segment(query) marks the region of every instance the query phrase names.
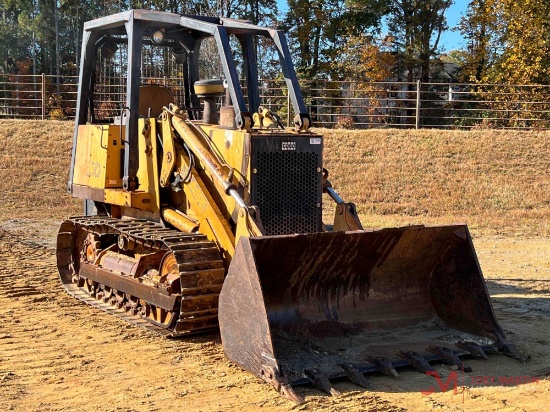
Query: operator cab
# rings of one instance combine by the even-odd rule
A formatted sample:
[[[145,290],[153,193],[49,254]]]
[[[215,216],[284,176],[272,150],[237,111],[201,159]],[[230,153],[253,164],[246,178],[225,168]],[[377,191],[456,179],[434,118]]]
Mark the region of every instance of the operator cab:
[[[172,103],[187,111],[189,119],[207,121],[216,125],[218,107],[229,106],[234,114],[228,122],[228,112],[221,116],[227,127],[250,130],[254,122],[253,113],[258,113],[255,127],[262,127],[263,111],[273,103],[261,105],[256,48],[260,41],[264,50],[269,42],[273,55],[278,55],[286,86],[295,114],[294,124],[298,129],[307,130],[310,123],[283,32],[257,26],[241,20],[202,16],[181,15],[156,11],[132,10],[87,22],[84,28],[83,56],[80,75],[82,89],[78,99],[77,115],[78,123],[109,123],[128,124],[137,122],[137,117],[158,117],[162,112],[162,108]],[[216,88],[213,94],[204,88]],[[221,89],[223,80],[226,88]],[[204,114],[203,107],[209,112]]]

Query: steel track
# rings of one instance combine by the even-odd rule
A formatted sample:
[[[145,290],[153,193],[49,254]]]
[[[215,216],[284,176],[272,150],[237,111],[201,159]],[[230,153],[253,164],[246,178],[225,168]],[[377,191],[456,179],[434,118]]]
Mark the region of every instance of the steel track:
[[[218,250],[214,242],[207,240],[204,234],[189,234],[166,228],[156,223],[141,219],[118,219],[105,216],[71,217],[62,223],[57,238],[57,261],[61,282],[69,294],[82,301],[105,312],[166,337],[175,337],[206,332],[217,329],[217,318],[218,298],[224,278],[225,270]],[[149,318],[140,316],[95,298],[72,281],[75,265],[75,245],[76,235],[81,228],[99,236],[108,235],[121,236],[152,251],[166,250],[173,253],[178,266],[182,293],[178,295],[179,313],[175,314],[178,319],[167,326],[153,323]]]

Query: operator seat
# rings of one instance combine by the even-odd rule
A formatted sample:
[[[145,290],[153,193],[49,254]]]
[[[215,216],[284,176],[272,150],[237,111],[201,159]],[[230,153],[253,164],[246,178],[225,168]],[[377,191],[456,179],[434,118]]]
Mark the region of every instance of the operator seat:
[[[140,85],[139,92],[139,117],[150,117],[155,118],[162,114],[163,106],[168,107],[170,103],[174,103],[174,98],[169,89],[164,86],[154,84]]]

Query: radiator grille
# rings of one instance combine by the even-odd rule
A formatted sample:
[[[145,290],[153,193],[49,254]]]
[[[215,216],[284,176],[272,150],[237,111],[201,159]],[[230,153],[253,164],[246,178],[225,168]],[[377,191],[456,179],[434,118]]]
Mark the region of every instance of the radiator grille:
[[[318,221],[319,207],[317,206],[319,189],[317,180],[319,175],[316,170],[319,162],[319,154],[312,152],[258,152],[256,184],[256,204],[259,208],[261,219],[267,235],[276,235],[298,233],[313,233],[318,231]]]

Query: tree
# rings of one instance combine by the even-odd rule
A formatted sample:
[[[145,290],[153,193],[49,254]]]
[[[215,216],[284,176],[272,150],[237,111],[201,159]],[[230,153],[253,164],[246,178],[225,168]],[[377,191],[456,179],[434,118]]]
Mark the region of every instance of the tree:
[[[530,83],[548,84],[550,80],[549,70],[550,36],[550,3],[533,0],[505,0],[503,10],[503,17],[506,24],[504,36],[505,48],[497,64],[497,71],[494,75],[493,80],[500,83],[532,84]]]
[[[331,63],[338,58],[342,49],[351,36],[360,36],[364,33],[375,31],[380,27],[379,1],[375,0],[369,0],[369,5],[365,2],[358,4],[341,0],[322,0],[318,1],[308,0],[289,0],[289,6],[282,27],[289,34],[292,49],[297,58],[297,70],[304,78],[311,79],[327,77],[338,77],[338,73],[330,70],[335,66]]]
[[[448,28],[444,12],[452,5],[452,0],[425,0],[421,1],[411,0],[392,0],[388,2],[387,21],[390,35],[394,37],[396,43],[402,51],[405,68],[408,72],[408,80],[413,81],[416,73],[421,82],[430,82],[430,70],[434,60],[439,52],[439,42],[441,33]]]
[[[500,42],[504,35],[503,10],[503,3],[499,0],[472,0],[469,5],[465,15],[461,20],[458,27],[461,33],[467,41],[467,49],[462,61],[463,81],[481,82],[485,79],[489,71],[496,63],[503,50],[504,44]]]
[[[397,65],[397,58],[396,54],[393,50],[392,38],[389,36],[381,40],[376,40],[373,36],[361,34],[354,36],[350,36],[344,46],[339,50],[340,58],[333,61],[332,66],[334,72],[338,72],[342,79],[351,80],[375,82],[381,82],[386,81],[391,78],[396,73]]]
[[[0,72],[5,73],[17,73],[17,67],[16,62],[21,59],[29,58],[31,55],[29,46],[32,40],[32,31],[28,29],[30,28],[20,24],[20,19],[22,19],[31,7],[31,1],[0,0],[0,13],[1,17],[0,24],[0,37],[2,40],[0,43]]]
[[[463,67],[465,81],[471,81],[480,84],[472,89],[474,98],[490,100],[485,106],[487,110],[486,116],[492,119],[494,125],[510,127],[529,127],[541,120],[547,118],[550,102],[544,90],[531,88],[528,94],[519,84],[550,84],[550,62],[549,58],[550,46],[550,3],[531,0],[472,0],[466,14],[460,24],[460,30],[468,41]],[[483,84],[494,84],[487,87]]]
[[[472,0],[464,17],[460,23],[460,30],[468,42],[467,49],[468,53],[464,61],[464,70],[469,80],[479,82],[487,82],[525,84],[535,83],[548,84],[550,80],[550,76],[548,72],[550,68],[550,3],[533,0]]]

